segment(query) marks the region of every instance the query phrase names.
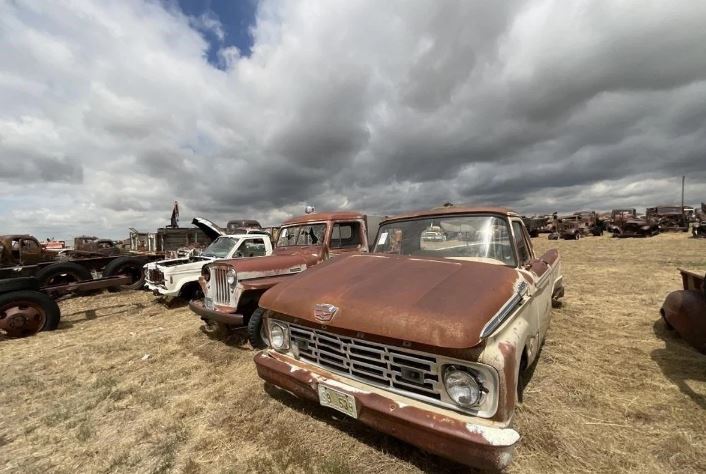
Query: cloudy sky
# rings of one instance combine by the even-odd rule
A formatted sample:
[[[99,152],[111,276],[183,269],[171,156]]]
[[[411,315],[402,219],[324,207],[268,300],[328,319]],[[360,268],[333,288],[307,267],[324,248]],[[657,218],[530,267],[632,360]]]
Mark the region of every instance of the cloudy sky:
[[[378,214],[434,206],[446,201],[501,204],[526,213],[644,206],[679,201],[681,175],[687,175],[687,202],[706,200],[706,2],[632,1],[358,1],[152,0],[86,1],[0,0],[0,233],[19,231],[66,238],[83,232],[124,239],[130,226],[149,231],[167,223],[173,199],[182,205],[182,223],[195,214],[223,223],[227,218],[252,217],[272,225],[312,204],[319,209],[356,209]]]

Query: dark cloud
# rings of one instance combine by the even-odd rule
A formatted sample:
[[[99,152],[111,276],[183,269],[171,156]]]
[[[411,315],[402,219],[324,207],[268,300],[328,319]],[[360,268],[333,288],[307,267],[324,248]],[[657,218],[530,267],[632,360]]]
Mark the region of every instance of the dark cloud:
[[[43,182],[56,182],[60,192],[76,198],[80,210],[50,219],[58,227],[63,222],[94,221],[114,234],[131,225],[153,227],[168,216],[173,199],[181,201],[183,214],[194,213],[220,220],[252,216],[272,225],[312,203],[320,209],[355,208],[380,214],[433,206],[449,201],[506,205],[525,212],[644,206],[676,200],[679,176],[687,175],[687,199],[706,200],[706,104],[705,5],[658,2],[631,3],[554,1],[498,2],[477,1],[409,2],[325,2],[313,9],[309,2],[261,2],[250,57],[234,56],[224,72],[202,60],[209,47],[195,29],[193,19],[154,3],[45,5],[40,16],[32,5],[0,5],[0,41],[13,47],[0,49],[0,182],[27,181],[44,201]],[[217,31],[218,18],[207,18]]]

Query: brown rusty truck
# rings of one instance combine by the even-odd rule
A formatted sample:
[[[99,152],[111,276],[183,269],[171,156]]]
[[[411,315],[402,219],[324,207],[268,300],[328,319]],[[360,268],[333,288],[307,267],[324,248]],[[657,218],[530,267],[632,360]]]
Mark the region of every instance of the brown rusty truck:
[[[237,329],[247,327],[250,343],[257,348],[265,347],[261,332],[261,313],[258,309],[259,298],[265,291],[281,281],[305,270],[331,257],[348,253],[368,252],[371,239],[375,234],[380,218],[376,216],[367,216],[358,212],[329,212],[308,214],[288,220],[281,226],[272,256],[222,260],[203,266],[200,282],[204,296],[203,300],[190,301],[189,307],[205,322],[201,329],[212,337],[225,338]]]
[[[270,384],[350,416],[371,427],[433,453],[479,468],[501,468],[508,464],[520,436],[511,426],[515,407],[548,331],[553,303],[565,293],[559,255],[554,249],[537,258],[520,215],[506,209],[451,206],[389,218],[382,222],[371,253],[346,255],[282,282],[265,293],[260,300],[268,347],[254,356],[259,376]],[[430,227],[440,227],[447,237],[445,241],[427,241],[421,237]]]

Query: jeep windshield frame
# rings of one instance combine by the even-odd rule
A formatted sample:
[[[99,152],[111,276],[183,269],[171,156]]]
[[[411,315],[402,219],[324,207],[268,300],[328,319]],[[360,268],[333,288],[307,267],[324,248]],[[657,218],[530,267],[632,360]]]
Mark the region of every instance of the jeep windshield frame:
[[[304,223],[302,224],[294,224],[281,228],[277,241],[276,248],[300,246],[322,246],[326,237],[327,227],[327,223]]]
[[[513,268],[517,268],[517,258],[512,231],[507,217],[493,214],[453,214],[392,221],[388,223],[382,223],[378,231],[372,253],[377,254],[393,254],[414,257],[423,257],[442,258],[454,260],[466,260],[505,265]],[[446,237],[439,239],[423,238],[431,230]],[[435,229],[441,228],[440,232]]]
[[[200,255],[201,257],[222,258],[227,258],[240,240],[225,236],[220,236],[209,245]]]

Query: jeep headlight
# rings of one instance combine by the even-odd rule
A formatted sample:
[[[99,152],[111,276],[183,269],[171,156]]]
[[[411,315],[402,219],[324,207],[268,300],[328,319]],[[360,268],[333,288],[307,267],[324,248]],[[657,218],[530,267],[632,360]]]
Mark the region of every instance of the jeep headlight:
[[[483,388],[473,375],[466,371],[460,370],[453,366],[448,366],[444,372],[443,380],[447,393],[453,402],[464,408],[470,408],[479,405],[483,397]]]
[[[275,322],[270,322],[269,331],[269,340],[271,347],[278,351],[288,350],[289,346],[289,338],[288,329],[285,325]]]
[[[235,285],[237,281],[237,274],[235,269],[232,268],[228,270],[226,280],[227,278],[227,283],[231,286]]]

